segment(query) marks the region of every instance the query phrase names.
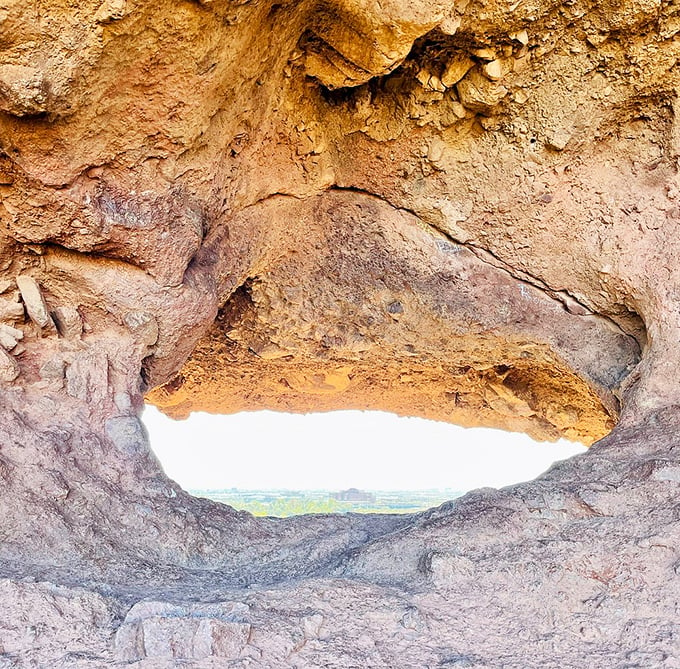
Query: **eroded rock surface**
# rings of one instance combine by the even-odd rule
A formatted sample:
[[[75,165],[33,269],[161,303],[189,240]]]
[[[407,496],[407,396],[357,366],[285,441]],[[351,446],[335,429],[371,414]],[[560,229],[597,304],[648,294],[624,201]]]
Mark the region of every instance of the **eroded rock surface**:
[[[2,606],[0,660],[8,666],[519,667],[680,667],[677,438],[680,361],[679,5],[671,0],[491,2],[422,0],[290,2],[211,0],[145,3],[129,0],[25,3],[12,0],[0,8],[0,472]],[[174,416],[197,410],[376,408],[595,444],[590,451],[531,482],[499,491],[484,490],[415,517],[347,516],[259,519],[184,493],[164,475],[149,448],[140,418],[145,396]]]

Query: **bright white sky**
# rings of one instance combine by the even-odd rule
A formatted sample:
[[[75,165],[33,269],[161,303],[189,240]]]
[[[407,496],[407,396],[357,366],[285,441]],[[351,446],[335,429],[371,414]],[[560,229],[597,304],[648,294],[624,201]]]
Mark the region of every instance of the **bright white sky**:
[[[339,490],[351,487],[370,490],[406,490],[451,489],[463,491],[486,486],[499,487],[534,478],[548,468],[553,461],[563,459],[585,450],[582,445],[564,441],[555,444],[535,442],[525,435],[487,429],[466,429],[451,425],[417,418],[406,418],[382,412],[343,411],[302,415],[264,411],[223,416],[195,413],[187,421],[173,421],[148,405],[143,417],[154,450],[168,475],[186,489],[242,489]]]

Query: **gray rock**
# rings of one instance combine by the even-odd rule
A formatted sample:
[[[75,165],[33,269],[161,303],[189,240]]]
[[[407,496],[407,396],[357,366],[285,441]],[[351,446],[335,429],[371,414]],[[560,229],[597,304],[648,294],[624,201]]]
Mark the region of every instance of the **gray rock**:
[[[120,417],[113,417],[106,421],[106,433],[118,450],[125,455],[131,456],[143,453],[148,450],[148,437],[145,428],[136,416],[124,416]]]
[[[65,360],[60,356],[58,355],[51,358],[40,367],[40,378],[47,381],[52,381],[63,382],[65,375]]]

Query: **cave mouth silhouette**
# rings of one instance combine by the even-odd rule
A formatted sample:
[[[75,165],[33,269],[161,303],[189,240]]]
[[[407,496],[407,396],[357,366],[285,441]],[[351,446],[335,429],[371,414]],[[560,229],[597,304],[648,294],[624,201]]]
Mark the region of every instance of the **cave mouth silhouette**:
[[[223,415],[196,413],[183,422],[170,419],[150,405],[143,414],[152,448],[169,477],[193,495],[206,497],[258,515],[282,516],[312,513],[356,512],[405,513],[425,510],[480,487],[499,488],[535,478],[555,462],[584,451],[586,447],[572,442],[536,442],[527,435],[486,428],[464,428],[451,424],[379,411],[338,411],[304,414],[263,411]]]

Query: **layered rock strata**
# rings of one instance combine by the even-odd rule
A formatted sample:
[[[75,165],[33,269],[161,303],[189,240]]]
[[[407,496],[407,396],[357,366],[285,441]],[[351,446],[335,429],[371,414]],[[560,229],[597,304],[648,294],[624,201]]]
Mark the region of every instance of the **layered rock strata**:
[[[2,601],[0,657],[7,666],[282,666],[675,667],[680,656],[676,533],[679,332],[677,236],[680,212],[679,6],[670,0],[499,2],[451,1],[325,2],[89,0],[75,5],[52,0],[39,5],[12,1],[0,9],[0,473]],[[460,423],[516,429],[547,440],[565,437],[596,445],[537,480],[500,491],[482,490],[419,516],[328,516],[262,520],[187,494],[166,477],[150,450],[140,418],[145,397],[177,418],[196,410],[377,408]]]

